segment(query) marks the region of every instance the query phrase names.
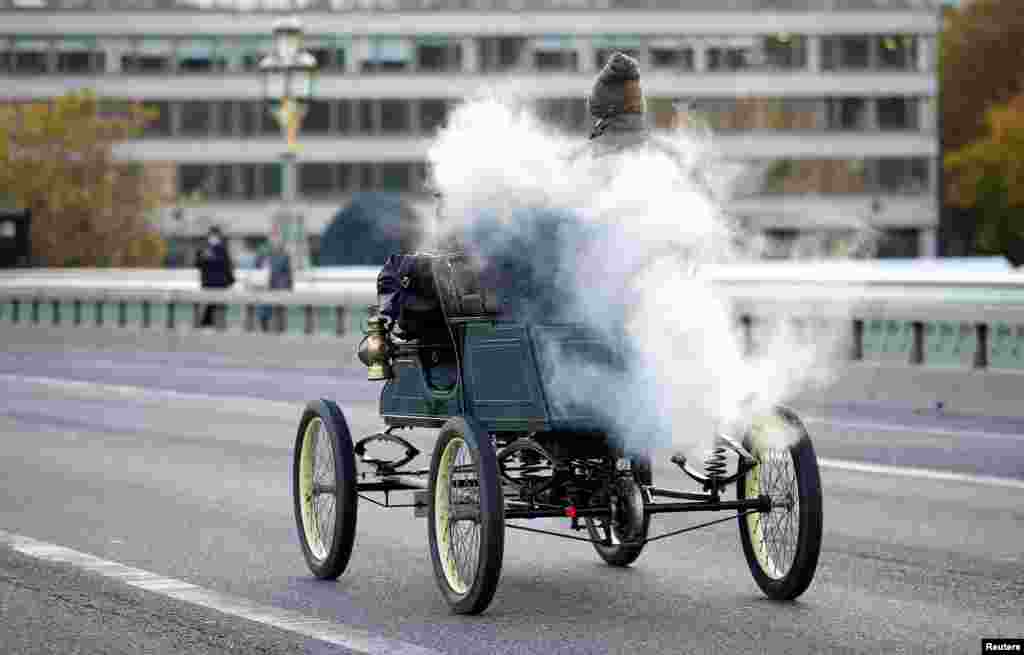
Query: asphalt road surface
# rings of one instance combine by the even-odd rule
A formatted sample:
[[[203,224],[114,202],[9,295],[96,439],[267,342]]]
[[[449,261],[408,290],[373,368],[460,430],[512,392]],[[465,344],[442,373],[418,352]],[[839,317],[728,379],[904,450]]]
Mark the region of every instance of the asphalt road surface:
[[[365,381],[362,368],[267,368],[207,353],[129,353],[44,349],[0,354],[0,436],[0,653],[544,653],[981,652],[982,637],[1024,637],[1024,428],[1013,421],[913,413],[885,407],[803,408],[823,462],[825,534],[819,569],[810,589],[795,603],[770,602],[757,590],[742,554],[734,522],[649,545],[636,565],[620,570],[603,565],[588,544],[508,531],[501,582],[492,607],[481,617],[452,616],[433,581],[425,524],[408,509],[385,510],[362,502],[352,563],[337,583],[318,582],[309,575],[299,550],[290,497],[291,450],[303,401],[317,397],[335,398],[346,411],[355,436],[377,431],[376,385]],[[705,519],[679,515],[655,518],[654,533]],[[688,488],[681,474],[656,464],[657,483]],[[854,471],[843,462],[901,466]],[[422,430],[413,436],[428,453],[432,434]]]

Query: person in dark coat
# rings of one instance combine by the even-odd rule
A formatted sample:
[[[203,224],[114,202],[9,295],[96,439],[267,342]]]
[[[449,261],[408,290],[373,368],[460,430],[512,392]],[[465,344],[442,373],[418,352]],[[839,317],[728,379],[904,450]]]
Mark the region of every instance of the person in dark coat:
[[[234,266],[221,231],[216,225],[209,229],[206,246],[198,253],[196,265],[200,272],[201,289],[225,289],[230,287],[235,283]],[[199,327],[216,327],[225,315],[226,305],[218,303],[206,304]]]
[[[614,52],[596,78],[588,102],[589,111],[594,122],[590,136],[591,146],[597,149],[595,154],[607,154],[643,144],[649,140],[649,133],[644,113],[645,103],[641,87],[638,62],[624,53]]]

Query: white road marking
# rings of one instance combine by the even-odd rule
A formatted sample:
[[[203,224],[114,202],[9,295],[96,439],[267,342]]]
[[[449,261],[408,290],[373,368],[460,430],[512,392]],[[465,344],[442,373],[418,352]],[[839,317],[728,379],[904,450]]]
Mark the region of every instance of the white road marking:
[[[1024,441],[1024,435],[1015,433],[968,429],[961,430],[957,429],[935,427],[853,420],[839,419],[816,416],[801,416],[801,420],[806,423],[826,424],[838,427],[884,432],[911,432],[921,434],[928,434],[972,438],[1007,439],[1017,441]]]
[[[893,475],[905,477],[1000,487],[1024,490],[1024,480],[987,476],[983,476],[922,468],[875,464],[818,457],[818,462],[821,467],[850,471],[876,474]]]
[[[108,578],[116,579],[128,585],[175,599],[333,644],[367,655],[440,655],[439,651],[398,640],[376,636],[364,630],[307,616],[295,611],[260,604],[235,596],[206,589],[190,583],[169,578],[52,544],[0,530],[0,543],[6,543],[19,552],[38,559],[72,565]]]
[[[32,376],[9,374],[0,374],[0,381],[8,384],[17,383],[58,388],[81,393],[98,393],[136,400],[173,400],[208,403],[212,402],[221,405],[244,403],[247,413],[261,408],[269,414],[276,415],[297,416],[296,412],[301,411],[302,403],[277,401],[253,396],[220,395],[132,385],[126,385],[40,376]]]

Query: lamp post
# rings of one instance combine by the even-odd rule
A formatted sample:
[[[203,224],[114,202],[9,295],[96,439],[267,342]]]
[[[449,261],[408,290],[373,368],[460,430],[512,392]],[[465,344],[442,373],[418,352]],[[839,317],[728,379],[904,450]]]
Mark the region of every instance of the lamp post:
[[[308,242],[305,227],[304,216],[297,207],[297,185],[296,162],[298,147],[298,132],[313,94],[318,64],[312,54],[303,50],[303,30],[301,22],[295,16],[277,21],[273,29],[273,51],[260,61],[259,67],[263,75],[263,95],[268,108],[277,121],[287,141],[287,147],[281,156],[282,180],[282,208],[272,219],[272,229],[282,239],[296,269],[305,269],[308,264]]]

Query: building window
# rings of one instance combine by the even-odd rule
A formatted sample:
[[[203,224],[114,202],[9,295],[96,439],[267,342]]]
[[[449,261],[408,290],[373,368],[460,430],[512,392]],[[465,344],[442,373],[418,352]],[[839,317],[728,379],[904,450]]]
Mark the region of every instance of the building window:
[[[238,192],[240,197],[250,200],[256,198],[259,192],[258,183],[259,170],[256,165],[250,164],[243,164],[239,166]]]
[[[147,110],[152,112],[155,115],[147,122],[144,133],[147,136],[164,137],[171,136],[170,103],[166,101],[147,101],[144,106]]]
[[[10,73],[15,74],[43,74],[49,72],[49,54],[51,45],[49,41],[40,39],[28,39],[16,38],[12,41],[14,46],[8,57]]]
[[[176,51],[178,71],[182,73],[210,73],[222,71],[226,68],[226,61],[223,52],[218,52],[218,43],[213,40],[193,40],[180,42]]]
[[[917,40],[911,35],[885,35],[877,37],[878,59],[878,68],[886,70],[901,70],[908,71],[916,69],[917,49]]]
[[[379,128],[376,118],[376,110],[378,106],[378,101],[374,100],[358,100],[358,109],[359,123],[356,127],[357,133],[372,135],[377,133]]]
[[[263,58],[270,54],[273,48],[273,41],[264,37],[258,37],[251,36],[247,37],[243,37],[239,43],[235,52],[236,62],[241,70],[247,72],[255,72],[259,71],[259,64]]]
[[[478,69],[482,72],[501,72],[511,70],[519,67],[522,61],[527,39],[522,37],[489,37],[477,39],[478,63]]]
[[[925,158],[879,158],[876,164],[877,175],[875,181],[878,190],[895,193],[920,193],[926,191],[929,185],[928,164]]]
[[[428,72],[451,72],[461,70],[462,62],[462,54],[461,45],[456,41],[451,41],[444,37],[423,37],[417,40],[416,51],[417,70]]]
[[[302,124],[302,130],[310,134],[325,134],[329,132],[330,128],[330,102],[326,100],[313,100],[307,103],[307,112]]]
[[[411,167],[409,163],[382,163],[378,165],[378,169],[379,181],[378,188],[383,191],[408,191],[412,189],[411,178]]]
[[[380,103],[380,132],[391,134],[409,132],[411,128],[410,121],[409,101],[405,100],[382,100]]]
[[[879,129],[886,130],[899,130],[918,129],[918,102],[916,98],[894,97],[878,98],[877,103],[877,116]]]
[[[64,40],[58,42],[57,65],[57,71],[66,74],[87,74],[104,71],[105,65],[105,53],[97,50],[94,38],[86,40]]]
[[[231,164],[218,164],[213,167],[214,183],[214,195],[221,198],[230,198],[234,196],[236,191],[234,170],[235,166]]]
[[[871,40],[869,36],[851,35],[827,37],[822,39],[822,62],[824,70],[863,70],[868,68],[870,64]]]
[[[373,163],[362,163],[354,164],[354,188],[361,190],[375,190],[377,187],[377,181],[376,168]]]
[[[862,98],[827,98],[826,103],[827,124],[829,129],[846,130],[866,130],[868,126],[867,101]]]
[[[795,245],[799,237],[799,232],[794,229],[769,229],[764,231],[764,247],[763,256],[768,259],[782,259],[790,257],[794,250]]]
[[[664,44],[662,45],[652,45],[650,49],[650,61],[652,69],[669,69],[679,71],[694,71],[694,51],[692,47]]]
[[[913,258],[919,256],[920,232],[917,228],[903,228],[901,229],[886,229],[879,239],[876,256],[880,258]]]
[[[804,68],[806,64],[806,41],[805,37],[786,34],[781,34],[763,38],[762,47],[763,59],[765,68],[787,70]]]
[[[260,135],[261,123],[261,113],[266,110],[263,101],[241,101],[238,114],[240,135],[245,137],[256,136]]]
[[[180,134],[190,136],[206,136],[210,134],[212,122],[211,118],[212,103],[205,101],[187,101],[181,103],[180,128]]]
[[[575,72],[578,68],[578,57],[572,37],[555,35],[536,38],[532,41],[533,61],[533,68],[539,72]]]
[[[707,50],[707,63],[709,71],[735,71],[747,69],[751,66],[752,62],[751,49],[747,47],[742,47],[733,46],[729,47],[712,47]]]
[[[350,134],[353,130],[353,126],[352,103],[346,100],[338,100],[336,103],[337,121],[336,128],[339,133],[344,134]]]
[[[307,196],[326,196],[336,191],[334,165],[327,163],[304,163],[299,165],[298,172],[300,193]]]
[[[261,135],[268,136],[277,136],[281,135],[281,128],[271,110],[277,110],[278,103],[270,103],[256,101],[256,115]]]
[[[261,191],[263,197],[278,197],[281,195],[283,186],[283,173],[281,164],[277,163],[272,163],[268,164],[259,164],[260,175],[262,186]]]
[[[357,187],[355,177],[356,173],[352,164],[346,163],[339,163],[335,165],[336,187],[339,191],[350,191]]]
[[[121,66],[123,72],[135,74],[159,74],[168,72],[173,69],[173,44],[170,40],[158,39],[142,39],[134,44],[132,50],[121,57]]]
[[[413,59],[411,46],[406,39],[400,38],[370,37],[368,44],[368,49],[361,64],[361,70],[365,73],[399,72],[408,70]]]
[[[420,130],[427,133],[431,133],[443,126],[447,112],[447,101],[443,99],[424,99],[420,101],[419,112],[419,126]]]
[[[205,164],[181,164],[178,168],[177,178],[178,182],[178,193],[183,196],[196,196],[209,195],[213,188],[212,168]]]
[[[762,191],[768,194],[812,193],[839,194],[864,193],[867,189],[867,176],[864,162],[859,160],[808,159],[804,160],[783,159],[770,162],[764,167]]]
[[[578,55],[575,51],[565,50],[547,50],[534,52],[534,67],[537,72],[575,72],[578,68]]]

